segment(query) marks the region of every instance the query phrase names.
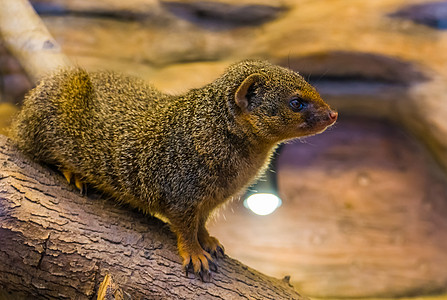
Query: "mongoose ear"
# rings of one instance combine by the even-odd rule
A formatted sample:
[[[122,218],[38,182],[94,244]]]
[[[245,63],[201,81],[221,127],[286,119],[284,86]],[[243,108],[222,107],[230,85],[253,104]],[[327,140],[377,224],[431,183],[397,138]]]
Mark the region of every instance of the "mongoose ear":
[[[236,103],[241,109],[241,110],[245,112],[249,110],[248,107],[250,103],[250,99],[252,95],[252,93],[251,88],[252,90],[254,84],[262,82],[264,82],[266,77],[258,73],[254,73],[254,74],[249,75],[241,84],[238,88],[235,94],[235,99]]]

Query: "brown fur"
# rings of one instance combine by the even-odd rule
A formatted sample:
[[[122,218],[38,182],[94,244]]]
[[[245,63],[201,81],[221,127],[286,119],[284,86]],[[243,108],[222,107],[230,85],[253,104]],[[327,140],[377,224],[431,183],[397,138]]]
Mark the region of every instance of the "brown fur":
[[[63,170],[67,170],[91,185],[147,213],[155,214],[167,219],[178,238],[178,247],[186,269],[190,265],[196,273],[208,272],[209,267],[214,267],[211,255],[224,250],[215,237],[210,237],[205,227],[208,216],[217,207],[249,185],[266,165],[276,145],[285,140],[321,132],[335,121],[336,115],[323,101],[313,87],[295,72],[262,61],[248,60],[233,65],[218,79],[200,89],[194,89],[184,94],[175,96],[162,93],[141,80],[106,72],[88,73],[81,69],[62,70],[45,79],[29,93],[14,128],[15,138],[20,147],[40,161],[56,165]],[[288,103],[295,96],[306,103],[306,108],[298,112],[293,112]]]

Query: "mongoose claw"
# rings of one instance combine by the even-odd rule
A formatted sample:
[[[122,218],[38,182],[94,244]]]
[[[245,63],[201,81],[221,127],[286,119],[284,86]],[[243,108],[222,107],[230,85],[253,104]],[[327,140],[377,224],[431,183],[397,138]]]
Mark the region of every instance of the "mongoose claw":
[[[194,270],[194,266],[192,262],[190,262],[185,269],[186,277],[189,277],[189,273],[193,273],[199,276],[202,282],[209,282],[211,279],[211,275],[210,271],[205,269],[203,265],[201,266],[200,271],[196,273]],[[213,265],[215,266],[214,262]]]
[[[68,183],[70,184],[71,182],[72,177],[73,173],[68,170],[62,170],[62,172]]]
[[[214,249],[210,250],[207,249],[208,254],[209,253],[216,258],[225,257],[224,247],[220,244],[217,244]]]
[[[79,176],[75,175],[75,185],[78,190],[79,190],[81,195],[86,194],[86,185],[80,180]]]
[[[219,271],[218,270],[217,264],[212,261],[209,261],[209,266],[211,271],[215,272]]]
[[[207,270],[201,269],[199,273],[198,274],[202,281],[203,282],[210,282],[211,280],[211,274],[209,270]]]
[[[202,246],[208,253],[217,258],[222,257],[224,257],[224,246],[214,237],[208,235],[208,236],[203,237],[203,236],[198,238],[201,242]]]
[[[220,252],[220,254],[223,258],[225,255],[225,250],[223,246],[223,245],[220,244],[217,248],[216,257],[218,252],[219,254]]]
[[[194,274],[199,276],[203,282],[211,279],[210,266],[213,272],[217,272],[217,265],[213,261],[209,253],[203,251],[203,253],[195,255],[193,254],[188,254],[184,260],[184,266],[187,278],[190,273],[194,273]]]

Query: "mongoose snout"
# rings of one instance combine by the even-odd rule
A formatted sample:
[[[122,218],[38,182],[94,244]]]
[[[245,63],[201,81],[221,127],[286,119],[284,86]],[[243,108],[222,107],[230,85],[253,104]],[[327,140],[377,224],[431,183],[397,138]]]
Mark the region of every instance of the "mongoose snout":
[[[338,117],[338,112],[337,112],[333,110],[329,109],[325,116],[322,120],[320,128],[321,128],[319,132],[317,128],[316,129],[317,133],[319,133],[329,127],[335,123]]]
[[[328,113],[329,117],[330,122],[331,121],[330,125],[331,124],[335,123],[336,119],[337,121],[338,116],[338,112],[331,110],[330,110],[329,115]]]

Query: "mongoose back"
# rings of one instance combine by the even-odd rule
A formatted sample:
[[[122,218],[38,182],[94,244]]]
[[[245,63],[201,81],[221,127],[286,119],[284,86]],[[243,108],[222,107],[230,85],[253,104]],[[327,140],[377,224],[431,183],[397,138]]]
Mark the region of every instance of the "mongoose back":
[[[299,75],[291,70],[257,60],[247,60],[232,65],[215,81],[198,89],[193,89],[181,95],[164,94],[141,80],[109,72],[87,72],[79,68],[61,70],[41,81],[39,85],[28,94],[13,129],[13,134],[20,148],[40,161],[55,165],[62,170],[69,181],[73,178],[80,189],[83,181],[147,213],[159,216],[168,221],[177,236],[178,248],[186,271],[191,270],[201,276],[216,268],[213,259],[223,252],[223,247],[216,238],[210,236],[205,226],[209,215],[217,207],[247,187],[266,166],[275,147],[282,141],[322,132],[336,121],[338,115],[320,97],[316,90]]]

